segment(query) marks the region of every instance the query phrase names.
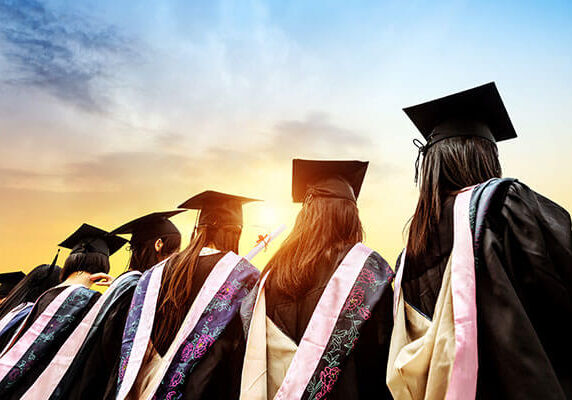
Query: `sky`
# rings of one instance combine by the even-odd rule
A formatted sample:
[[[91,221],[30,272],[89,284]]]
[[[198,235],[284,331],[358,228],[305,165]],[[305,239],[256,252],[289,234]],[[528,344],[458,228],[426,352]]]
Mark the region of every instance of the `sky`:
[[[84,222],[109,230],[148,212],[170,209],[207,188],[266,200],[245,206],[245,224],[239,252],[246,254],[255,243],[256,236],[285,223],[290,229],[300,206],[290,202],[292,158],[354,159],[371,161],[358,204],[366,233],[366,243],[393,264],[404,243],[403,228],[413,213],[418,193],[413,181],[416,150],[411,141],[419,135],[401,108],[495,80],[518,134],[518,139],[498,144],[505,176],[515,177],[572,211],[572,96],[572,4],[568,1],[276,1],[164,1],[0,0],[0,271],[29,270],[38,264],[51,262],[59,243]],[[187,242],[196,216],[188,211],[173,218]],[[129,253],[126,247],[110,258],[114,275],[125,269]],[[278,247],[279,240],[253,261],[260,269]]]

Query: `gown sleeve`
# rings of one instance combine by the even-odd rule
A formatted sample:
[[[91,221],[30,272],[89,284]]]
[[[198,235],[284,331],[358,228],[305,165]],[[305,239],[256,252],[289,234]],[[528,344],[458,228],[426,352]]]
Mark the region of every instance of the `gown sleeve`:
[[[485,220],[480,253],[476,254],[482,261],[476,266],[479,351],[479,371],[478,396],[484,398],[531,398],[558,399],[572,396],[572,370],[569,366],[572,355],[572,344],[569,339],[572,328],[572,240],[570,216],[563,208],[516,181],[509,188],[502,202],[489,208]]]

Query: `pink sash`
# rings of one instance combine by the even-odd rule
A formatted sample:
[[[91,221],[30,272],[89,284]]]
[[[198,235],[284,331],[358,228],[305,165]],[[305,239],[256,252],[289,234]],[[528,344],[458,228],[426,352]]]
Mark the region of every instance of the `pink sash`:
[[[46,308],[38,317],[25,333],[4,353],[0,359],[0,381],[4,379],[6,375],[16,364],[23,356],[43,331],[67,298],[74,291],[82,285],[70,285],[59,294]]]
[[[351,249],[337,269],[328,283],[314,311],[281,386],[274,399],[297,399],[301,398],[316,369],[330,338],[339,316],[354,284],[366,260],[373,251],[359,242]]]
[[[242,258],[231,251],[220,259],[208,276],[187,314],[185,320],[168,352],[167,353],[158,376],[153,379],[153,387],[148,392],[152,393],[147,397],[151,398],[161,383],[161,379],[165,374],[181,344],[192,332],[204,311],[232,271]],[[118,394],[117,399],[123,400],[129,393],[137,377],[150,340],[152,330],[158,295],[161,284],[163,265],[152,273],[159,277],[152,276],[143,306],[140,325],[136,334],[134,344],[127,365],[124,378]],[[133,356],[137,357],[132,361]]]
[[[454,206],[454,240],[451,255],[451,283],[455,337],[455,357],[446,396],[447,399],[468,399],[475,398],[476,392],[478,365],[476,289],[475,267],[473,249],[473,237],[470,226],[470,203],[473,190],[469,187],[457,195]],[[401,257],[395,283],[394,300],[394,318],[401,290],[401,284],[405,262],[405,250]]]
[[[154,267],[152,273],[143,305],[140,323],[134,339],[134,343],[130,354],[123,381],[118,393],[117,399],[125,399],[137,377],[137,373],[141,367],[146,351],[151,334],[156,310],[157,301],[161,285],[162,276],[166,260]]]
[[[107,299],[123,279],[131,275],[141,273],[134,271],[125,274],[115,280],[112,284],[98,300],[65,342],[48,366],[24,395],[21,400],[32,400],[42,398],[48,398],[56,388],[67,371],[89,332],[94,321],[98,315],[101,308]]]
[[[447,394],[447,399],[460,399],[475,398],[476,394],[478,363],[477,323],[476,296],[476,284],[472,234],[470,226],[470,217],[469,213],[472,190],[466,190],[457,195],[454,207],[454,219],[455,223],[451,270],[451,283],[455,332],[455,357]]]

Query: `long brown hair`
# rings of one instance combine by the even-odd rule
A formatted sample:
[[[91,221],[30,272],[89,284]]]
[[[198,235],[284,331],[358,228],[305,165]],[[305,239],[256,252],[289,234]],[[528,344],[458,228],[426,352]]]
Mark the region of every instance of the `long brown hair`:
[[[156,238],[139,243],[131,243],[130,247],[131,253],[129,264],[129,269],[144,272],[162,260],[168,257],[172,254],[180,250],[181,238],[181,234],[169,234],[159,238]],[[162,239],[163,245],[159,253],[155,248],[155,244],[158,239]]]
[[[409,228],[409,238],[407,246],[407,256],[414,258],[422,257],[427,249],[430,236],[431,227],[439,224],[441,216],[443,203],[446,197],[456,193],[463,188],[487,181],[492,178],[503,176],[496,144],[486,139],[478,137],[453,137],[440,141],[429,147],[421,165],[420,178],[420,195],[416,210]]]
[[[314,197],[304,203],[303,208],[299,213],[292,231],[266,266],[263,273],[270,271],[269,279],[271,280],[273,287],[293,297],[301,296],[311,288],[315,278],[319,260],[329,260],[333,262],[335,257],[346,248],[363,240],[363,230],[356,204],[350,200],[324,197]]]
[[[191,293],[194,273],[199,259],[199,254],[203,247],[211,245],[222,252],[232,251],[238,254],[238,246],[241,233],[241,227],[237,225],[228,225],[219,227],[209,224],[199,226],[189,245],[181,252],[172,256],[166,265],[161,289],[159,295],[156,322],[153,335],[154,346],[159,350],[167,349],[184,319],[191,301]]]

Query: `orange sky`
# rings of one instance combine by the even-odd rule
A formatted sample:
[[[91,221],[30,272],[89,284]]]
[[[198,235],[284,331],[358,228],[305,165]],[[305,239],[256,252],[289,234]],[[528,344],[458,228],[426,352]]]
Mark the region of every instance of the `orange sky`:
[[[284,222],[290,229],[300,206],[290,202],[290,163],[284,163],[283,167],[276,170],[255,169],[250,179],[245,179],[243,175],[213,178],[213,186],[197,186],[194,191],[183,188],[162,188],[158,185],[152,189],[128,196],[111,193],[89,194],[49,193],[37,198],[38,194],[15,190],[8,199],[11,212],[3,212],[0,234],[3,239],[0,246],[2,271],[20,269],[27,271],[37,264],[50,262],[56,250],[56,244],[63,239],[82,222],[88,222],[106,229],[111,229],[125,221],[156,209],[169,209],[178,204],[186,197],[207,188],[218,189],[268,199],[263,203],[253,203],[245,206],[245,226],[240,245],[241,254],[246,254],[254,245],[258,234],[267,232]],[[415,208],[416,192],[411,177],[413,170],[411,163],[403,166],[411,173],[374,181],[375,174],[367,175],[358,204],[366,233],[366,243],[382,254],[392,266],[403,244],[402,229]],[[567,187],[559,186],[554,178],[545,178],[532,174],[531,178],[523,180],[569,209],[572,205],[572,195]],[[187,243],[195,218],[195,211],[188,211],[172,219],[183,233],[183,244]],[[111,258],[113,275],[124,271],[128,258],[127,246]],[[279,240],[272,244],[268,251],[259,255],[253,262],[261,269],[279,244]],[[60,257],[60,266],[68,252],[63,250]]]

